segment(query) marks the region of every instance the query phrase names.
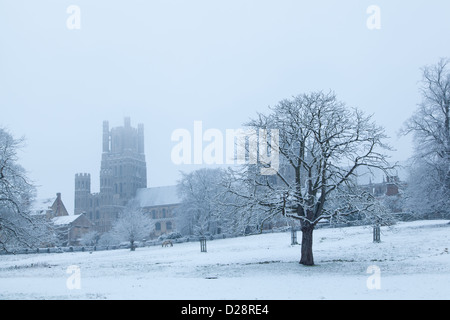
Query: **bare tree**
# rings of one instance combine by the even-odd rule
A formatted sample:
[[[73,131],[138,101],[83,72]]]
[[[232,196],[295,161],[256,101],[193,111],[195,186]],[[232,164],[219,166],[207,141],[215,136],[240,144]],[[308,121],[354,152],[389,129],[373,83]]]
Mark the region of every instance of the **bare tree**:
[[[264,224],[273,218],[273,214],[265,215],[264,208],[258,208],[261,210],[256,210],[252,203],[247,202],[244,198],[238,197],[229,191],[231,180],[234,192],[246,186],[239,184],[239,180],[233,177],[234,172],[218,168],[213,169],[205,168],[188,173],[183,173],[178,185],[178,190],[182,199],[181,205],[178,209],[178,225],[181,231],[186,234],[192,234],[198,236],[212,235],[222,233],[226,233],[232,235],[243,235],[249,232],[261,232]],[[242,194],[246,192],[238,192]]]
[[[102,246],[106,246],[106,247],[118,245],[120,242],[111,231],[106,233],[101,234],[97,243],[98,245]]]
[[[414,114],[403,126],[401,134],[413,134],[415,148],[411,163],[411,168],[407,194],[408,203],[411,209],[417,213],[444,216],[450,216],[450,86],[450,71],[449,67],[450,59],[441,59],[437,64],[424,67],[421,90],[422,100]]]
[[[262,129],[265,133],[278,131],[278,139],[268,139],[267,146],[270,152],[276,151],[279,155],[279,169],[272,175],[261,175],[260,167],[266,168],[272,165],[260,160],[257,166],[249,165],[242,171],[234,174],[234,180],[238,179],[245,188],[235,191],[230,183],[229,190],[244,199],[254,210],[265,211],[266,215],[280,214],[300,221],[302,234],[301,258],[300,263],[304,265],[313,265],[313,231],[318,222],[323,219],[333,219],[340,216],[346,216],[366,210],[373,204],[354,200],[363,197],[355,187],[358,167],[386,170],[389,166],[383,151],[390,149],[383,141],[386,137],[383,129],[375,124],[370,117],[365,115],[360,110],[347,108],[344,103],[338,101],[334,93],[315,92],[298,96],[290,100],[284,100],[274,107],[269,115],[259,114],[257,118],[250,121],[245,125],[256,130]],[[260,135],[259,139],[266,139]]]
[[[264,197],[264,193],[261,189],[260,183],[255,183],[254,179],[260,181],[262,178],[255,173],[257,169],[255,166],[244,166],[239,169],[235,168],[229,168],[224,180],[224,184],[227,191],[232,196],[228,196],[223,200],[221,200],[221,204],[227,207],[232,218],[230,220],[232,228],[236,234],[262,233],[265,225],[272,222],[280,224],[283,222],[286,226],[296,224],[281,216],[279,211],[270,206],[255,200],[259,197]]]
[[[219,168],[214,169],[204,168],[188,173],[182,173],[182,177],[178,184],[178,190],[182,199],[180,210],[184,213],[178,215],[180,228],[184,233],[202,236],[209,234],[213,235],[217,233],[222,232],[226,229],[231,215],[224,203],[225,190],[222,183],[226,171]]]
[[[49,237],[52,233],[50,227],[43,217],[31,214],[31,207],[35,194],[35,187],[30,183],[25,171],[18,163],[18,157],[17,152],[23,145],[23,138],[19,139],[15,139],[11,134],[0,127],[0,250],[10,251],[16,247],[25,246],[30,248],[38,246],[43,242],[50,241]]]
[[[83,235],[80,241],[81,245],[92,246],[93,246],[97,245],[100,239],[101,235],[101,234],[94,230],[95,231],[91,231]]]
[[[126,241],[130,242],[130,250],[133,251],[135,250],[135,241],[141,241],[149,236],[152,231],[154,227],[154,223],[152,219],[142,211],[137,201],[132,200],[128,204],[122,211],[119,215],[119,217],[113,226],[111,232],[114,237],[120,241]]]

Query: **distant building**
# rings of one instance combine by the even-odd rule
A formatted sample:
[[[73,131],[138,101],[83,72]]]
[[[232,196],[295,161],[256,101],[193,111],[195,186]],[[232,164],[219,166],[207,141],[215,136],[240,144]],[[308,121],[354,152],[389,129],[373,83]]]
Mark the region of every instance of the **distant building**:
[[[58,245],[63,246],[73,246],[80,245],[80,241],[84,235],[92,230],[93,226],[92,222],[83,214],[76,215],[58,216],[51,219],[56,231],[58,241]]]
[[[87,173],[80,173],[75,175],[75,201],[74,210],[75,214],[79,214],[84,213],[94,224],[96,231],[102,233],[110,230],[119,213],[129,200],[134,198],[138,189],[147,187],[147,174],[144,150],[144,125],[139,123],[137,128],[132,128],[129,117],[124,119],[124,126],[110,129],[108,121],[103,122],[102,156],[100,174],[100,193],[91,193],[91,176]]]
[[[70,216],[62,200],[61,193],[57,193],[56,197],[51,206],[47,206],[50,202],[49,198],[34,205],[36,207],[34,214],[41,216],[51,223],[56,234],[57,242],[56,244],[60,246],[65,246],[78,245],[80,240],[83,236],[85,234],[91,231],[93,226],[92,222],[83,214],[71,215]],[[51,245],[49,242],[45,245]]]
[[[144,212],[148,214],[155,222],[155,229],[151,236],[156,237],[163,234],[177,231],[176,218],[177,220],[176,209],[180,206],[181,200],[177,193],[177,186],[165,186],[163,187],[157,187],[141,189],[137,190],[136,198]]]
[[[400,180],[398,176],[387,176],[385,179],[383,176],[383,181],[380,183],[374,183],[371,181],[367,184],[361,186],[368,191],[376,197],[387,196],[398,196],[400,188],[402,188],[404,184]]]
[[[57,217],[64,216],[68,216],[69,214],[63,202],[61,197],[61,193],[56,193],[57,197],[54,201],[52,205],[47,209],[46,215],[47,219],[51,219]]]
[[[399,213],[403,211],[402,191],[406,188],[406,184],[400,180],[398,176],[387,176],[385,179],[383,176],[383,181],[379,183],[374,183],[370,181],[369,183],[360,187],[369,192],[374,196],[379,199],[383,199],[384,203],[391,212],[395,213]]]

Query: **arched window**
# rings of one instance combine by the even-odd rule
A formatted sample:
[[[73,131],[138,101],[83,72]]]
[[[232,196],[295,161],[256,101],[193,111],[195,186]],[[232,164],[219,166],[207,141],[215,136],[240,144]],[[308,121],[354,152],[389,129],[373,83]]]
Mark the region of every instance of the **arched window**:
[[[155,229],[156,231],[160,231],[161,229],[161,223],[157,222],[155,225]]]
[[[168,221],[167,223],[166,221],[166,229],[168,230],[172,230],[172,222]]]

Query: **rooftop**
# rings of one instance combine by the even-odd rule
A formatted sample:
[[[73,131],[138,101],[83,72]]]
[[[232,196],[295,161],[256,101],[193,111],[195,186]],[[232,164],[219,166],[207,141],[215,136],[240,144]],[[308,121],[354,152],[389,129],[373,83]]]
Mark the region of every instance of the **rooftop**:
[[[60,216],[52,218],[51,222],[52,221],[54,225],[67,225],[71,223],[81,216],[79,215],[69,215],[67,216]]]
[[[172,186],[166,186],[147,188],[142,188],[137,190],[136,198],[139,202],[141,207],[162,206],[167,205],[180,204],[181,200],[178,194],[176,185]]]

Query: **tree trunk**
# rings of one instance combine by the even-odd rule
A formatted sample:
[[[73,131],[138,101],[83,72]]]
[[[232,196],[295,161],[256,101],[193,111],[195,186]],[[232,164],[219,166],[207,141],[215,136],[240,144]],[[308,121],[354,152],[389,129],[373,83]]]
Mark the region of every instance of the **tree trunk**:
[[[313,232],[314,228],[312,225],[308,224],[308,225],[302,227],[301,231],[302,231],[301,255],[300,264],[302,264],[308,266],[313,266],[314,264],[313,253],[312,249],[313,241]]]

